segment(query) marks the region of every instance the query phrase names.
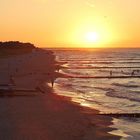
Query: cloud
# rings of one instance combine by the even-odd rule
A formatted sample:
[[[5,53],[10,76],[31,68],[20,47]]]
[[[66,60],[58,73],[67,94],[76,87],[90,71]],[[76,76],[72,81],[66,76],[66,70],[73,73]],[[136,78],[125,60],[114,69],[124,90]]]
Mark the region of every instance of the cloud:
[[[95,6],[92,2],[86,1],[86,3],[85,1],[86,5],[92,8],[96,7]]]

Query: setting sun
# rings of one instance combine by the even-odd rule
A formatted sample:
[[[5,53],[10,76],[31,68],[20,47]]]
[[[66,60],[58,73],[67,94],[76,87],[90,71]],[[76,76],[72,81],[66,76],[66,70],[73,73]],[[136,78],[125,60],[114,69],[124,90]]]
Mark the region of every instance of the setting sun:
[[[92,43],[96,43],[99,39],[99,35],[95,32],[87,32],[85,36],[86,43],[87,42]]]
[[[90,23],[90,21],[84,22],[85,21],[81,21],[79,26],[77,25],[76,24],[75,28],[68,33],[67,39],[70,43],[77,44],[73,47],[78,47],[80,46],[82,48],[102,48],[108,44],[113,42],[114,41],[118,40],[118,36],[116,31],[112,29],[112,26],[109,26],[99,22],[100,23]]]

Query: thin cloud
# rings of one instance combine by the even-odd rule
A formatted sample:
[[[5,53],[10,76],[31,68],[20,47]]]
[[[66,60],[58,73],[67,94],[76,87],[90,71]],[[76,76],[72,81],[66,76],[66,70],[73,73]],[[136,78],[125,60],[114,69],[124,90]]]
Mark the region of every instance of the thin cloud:
[[[86,3],[86,5],[92,8],[96,7],[94,6],[96,5],[88,1],[84,2]]]

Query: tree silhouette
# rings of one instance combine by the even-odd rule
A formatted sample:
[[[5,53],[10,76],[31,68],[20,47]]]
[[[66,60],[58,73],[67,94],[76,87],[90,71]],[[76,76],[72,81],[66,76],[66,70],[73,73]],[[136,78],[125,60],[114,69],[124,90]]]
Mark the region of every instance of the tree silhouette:
[[[31,49],[35,48],[34,44],[28,43],[24,43],[17,41],[10,41],[6,42],[0,42],[0,49],[6,48],[11,49],[12,48],[13,49],[26,48]]]
[[[31,52],[32,50],[36,48],[34,45],[35,44],[28,43],[24,43],[17,41],[8,41],[6,42],[0,42],[0,53],[3,54],[18,54]]]

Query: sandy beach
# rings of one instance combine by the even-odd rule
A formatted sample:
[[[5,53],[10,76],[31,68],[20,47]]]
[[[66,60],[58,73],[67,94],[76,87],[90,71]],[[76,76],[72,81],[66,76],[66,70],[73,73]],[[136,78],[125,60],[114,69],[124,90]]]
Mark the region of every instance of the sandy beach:
[[[0,106],[0,139],[3,140],[116,140],[121,138],[107,133],[113,129],[108,127],[112,124],[112,117],[102,116],[98,115],[98,111],[79,106],[79,105],[70,101],[70,98],[63,97],[56,94],[51,87],[48,86],[47,83],[53,84],[53,80],[59,75],[55,72],[56,68],[55,56],[51,52],[43,50],[40,50],[27,54],[11,57],[0,59],[0,75],[1,73],[0,85],[1,89],[6,88],[7,91],[1,91]]]

